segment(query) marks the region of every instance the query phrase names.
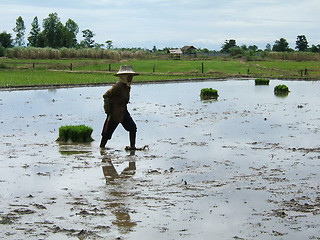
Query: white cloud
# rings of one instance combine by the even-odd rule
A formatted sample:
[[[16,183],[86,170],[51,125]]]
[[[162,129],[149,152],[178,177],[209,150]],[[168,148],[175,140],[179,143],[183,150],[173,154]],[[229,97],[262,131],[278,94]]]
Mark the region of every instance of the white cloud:
[[[116,1],[112,0],[101,0],[91,1],[87,0],[67,1],[63,0],[49,1],[31,0],[27,1],[17,0],[1,0],[0,9],[6,9],[0,16],[0,30],[11,32],[15,25],[15,21],[18,16],[22,16],[29,32],[32,19],[37,15],[40,22],[52,12],[57,12],[63,23],[69,18],[73,19],[79,26],[81,31],[88,28],[96,34],[95,41],[102,43],[109,39],[113,40],[115,46],[123,47],[127,46],[146,47],[151,48],[155,45],[159,48],[170,46],[179,46],[179,44],[194,44],[198,47],[219,50],[226,39],[236,39],[238,44],[257,45],[263,49],[267,43],[273,44],[275,40],[285,37],[294,49],[296,36],[302,34],[306,36],[310,44],[320,44],[320,34],[317,30],[317,24],[320,20],[319,14],[320,10],[320,5],[317,0],[307,0],[303,1],[291,0],[263,0],[259,1],[253,0],[129,0]],[[82,38],[81,33],[77,37]]]

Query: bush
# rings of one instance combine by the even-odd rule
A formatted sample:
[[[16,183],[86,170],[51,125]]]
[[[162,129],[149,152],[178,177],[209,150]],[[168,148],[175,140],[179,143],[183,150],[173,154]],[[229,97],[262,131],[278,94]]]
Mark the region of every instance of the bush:
[[[257,78],[259,79],[255,79],[255,85],[269,85],[269,79],[265,79]]]
[[[205,88],[201,89],[201,91],[200,96],[202,100],[213,99],[217,99],[219,95],[218,96],[218,91],[216,89],[208,88]]]
[[[71,142],[78,143],[85,142],[89,142],[93,141],[92,137],[91,136],[93,129],[84,125],[79,125],[75,126],[61,126],[59,129],[59,136],[57,140],[57,141],[62,142]]]

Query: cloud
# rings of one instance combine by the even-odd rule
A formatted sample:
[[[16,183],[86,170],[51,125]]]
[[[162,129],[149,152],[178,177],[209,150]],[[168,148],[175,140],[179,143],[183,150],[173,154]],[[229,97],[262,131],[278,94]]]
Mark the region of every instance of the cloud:
[[[123,47],[134,47],[146,47],[151,48],[155,45],[159,48],[170,46],[179,46],[179,44],[193,44],[197,47],[220,50],[221,46],[226,39],[236,39],[238,44],[257,45],[263,49],[267,43],[273,44],[275,40],[285,37],[294,48],[296,35],[305,35],[311,44],[320,44],[320,34],[317,30],[317,24],[320,20],[319,14],[320,6],[317,0],[307,0],[303,1],[291,0],[263,0],[259,1],[253,0],[168,0],[123,0],[119,1],[109,0],[98,0],[92,1],[86,0],[70,1],[60,0],[53,1],[33,0],[26,1],[18,0],[2,0],[0,4],[1,9],[6,9],[0,16],[0,27],[9,32],[15,27],[15,21],[18,16],[22,16],[29,32],[32,19],[37,15],[40,22],[52,12],[57,12],[63,24],[69,18],[73,19],[79,26],[81,31],[88,28],[96,34],[95,39],[98,43],[103,43],[107,40],[113,40],[114,46]],[[81,33],[77,37],[82,38]]]

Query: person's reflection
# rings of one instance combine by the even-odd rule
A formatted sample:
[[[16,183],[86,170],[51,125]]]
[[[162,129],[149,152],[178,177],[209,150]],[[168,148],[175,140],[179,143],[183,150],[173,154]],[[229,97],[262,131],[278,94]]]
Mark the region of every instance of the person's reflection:
[[[122,200],[121,202],[115,202],[113,201],[106,205],[113,210],[110,211],[116,216],[116,220],[112,222],[115,226],[116,225],[121,233],[127,233],[131,231],[137,224],[136,222],[131,220],[130,214],[130,209],[125,206],[124,199],[131,194],[126,191],[128,183],[127,184],[126,180],[134,175],[136,170],[136,166],[135,159],[131,156],[135,156],[135,152],[131,150],[128,165],[119,175],[112,162],[111,156],[107,155],[105,151],[101,151],[102,161],[106,164],[102,168],[106,180],[106,184],[109,185],[115,186],[115,189],[110,190],[110,194]]]

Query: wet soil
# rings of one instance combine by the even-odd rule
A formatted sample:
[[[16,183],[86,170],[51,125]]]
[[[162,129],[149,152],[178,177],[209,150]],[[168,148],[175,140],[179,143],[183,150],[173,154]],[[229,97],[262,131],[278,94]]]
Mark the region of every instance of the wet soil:
[[[0,237],[6,239],[150,239],[296,239],[320,239],[320,194],[319,173],[320,167],[319,122],[320,118],[319,87],[320,82],[285,81],[291,92],[285,97],[274,96],[272,87],[284,82],[275,80],[268,86],[254,86],[254,80],[211,82],[203,82],[136,85],[132,86],[132,94],[129,109],[138,126],[138,147],[148,145],[144,151],[124,151],[129,139],[127,133],[119,126],[106,150],[99,148],[100,133],[104,120],[102,95],[109,87],[94,87],[50,90],[10,91],[0,92],[0,124],[1,128],[0,151],[0,198],[2,205],[0,212]],[[90,144],[60,144],[56,142],[59,127],[67,124],[84,124],[92,127],[94,142]],[[219,90],[218,101],[200,101],[200,89],[210,87]]]

